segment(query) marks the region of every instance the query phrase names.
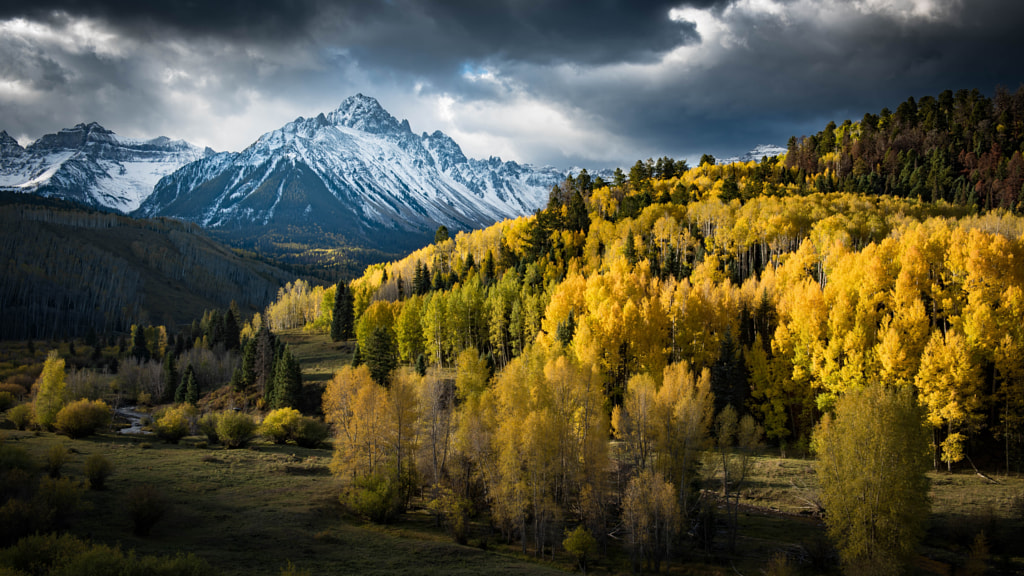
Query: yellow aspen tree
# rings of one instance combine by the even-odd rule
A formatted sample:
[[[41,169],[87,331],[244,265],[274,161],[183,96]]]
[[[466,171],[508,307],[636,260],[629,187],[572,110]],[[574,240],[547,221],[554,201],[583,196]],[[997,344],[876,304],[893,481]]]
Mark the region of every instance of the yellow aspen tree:
[[[668,479],[676,483],[679,500],[683,514],[687,513],[700,452],[707,447],[714,406],[714,395],[711,390],[711,373],[706,367],[698,377],[693,373],[685,361],[665,366],[662,384],[656,395],[656,414],[655,449],[658,454],[658,467]]]
[[[917,545],[922,539],[929,511],[927,468],[928,464],[928,441],[921,414],[909,388],[895,389],[882,385],[870,385],[847,393],[836,402],[835,416],[826,415],[815,432],[814,439],[821,499],[827,512],[825,520],[829,536],[838,550],[846,572],[850,574],[900,574],[911,561]]]
[[[335,435],[334,457],[332,461],[332,469],[336,474],[350,480],[383,472],[388,461],[390,451],[387,441],[388,399],[384,388],[374,382],[367,367],[363,365],[356,368],[344,367],[335,374],[324,393],[323,406],[326,421],[331,425]]]
[[[36,424],[45,428],[52,428],[56,421],[57,414],[68,401],[65,369],[65,361],[59,355],[58,350],[50,350],[40,375],[33,386],[33,413]]]
[[[939,331],[934,331],[922,355],[920,369],[915,380],[919,401],[926,410],[927,421],[937,430],[945,426],[946,437],[939,445],[941,449],[941,460],[946,463],[948,468],[965,457],[966,434],[973,432],[979,422],[983,401],[983,392],[981,388],[981,379],[977,365],[971,360],[964,337],[952,329],[944,335]]]

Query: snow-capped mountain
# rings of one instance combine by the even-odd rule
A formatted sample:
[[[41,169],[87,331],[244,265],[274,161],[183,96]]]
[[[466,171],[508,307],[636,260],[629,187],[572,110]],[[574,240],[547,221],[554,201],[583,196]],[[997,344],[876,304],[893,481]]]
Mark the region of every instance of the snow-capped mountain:
[[[139,140],[119,136],[96,123],[89,123],[62,130],[55,134],[47,134],[25,148],[5,132],[0,132],[0,190],[36,193],[45,196],[72,200],[90,206],[111,209],[126,213],[133,211],[148,197],[159,180],[184,165],[212,154],[212,150],[199,148],[187,142],[160,137],[150,140]]]
[[[188,165],[161,180],[136,214],[142,216],[168,216],[197,222],[206,228],[248,234],[299,229],[339,235],[364,242],[393,242],[399,237],[422,237],[442,224],[457,230],[485,226],[505,218],[528,214],[545,205],[552,186],[564,180],[566,173],[552,168],[537,168],[495,158],[476,160],[467,158],[456,142],[442,132],[414,134],[407,120],[398,121],[373,98],[361,95],[348,98],[334,111],[311,118],[300,118],[264,135],[242,152],[216,154]]]
[[[732,157],[718,160],[717,164],[727,164],[739,162],[747,163],[751,161],[760,162],[762,158],[767,157],[772,158],[786,153],[788,148],[769,144],[760,144],[753,149],[740,156]]]

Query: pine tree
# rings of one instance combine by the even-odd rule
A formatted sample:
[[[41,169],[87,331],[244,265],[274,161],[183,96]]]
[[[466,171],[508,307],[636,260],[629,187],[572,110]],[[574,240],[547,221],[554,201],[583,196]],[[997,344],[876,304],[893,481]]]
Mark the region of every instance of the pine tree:
[[[223,317],[223,329],[225,349],[231,351],[239,350],[240,346],[240,330],[237,318],[233,309],[229,309]]]
[[[273,396],[270,400],[271,407],[275,409],[293,407],[297,404],[301,392],[302,384],[301,367],[290,351],[286,350],[280,360],[275,365],[275,382],[273,386]]]
[[[352,295],[345,282],[339,282],[336,287],[336,291],[334,305],[332,312],[331,337],[332,341],[338,341],[352,338],[354,330],[354,315]]]
[[[363,364],[362,353],[357,342],[354,348],[353,358],[350,365],[354,368],[358,367]]]
[[[239,379],[239,390],[247,389],[255,385],[256,377],[255,378],[256,342],[255,337],[247,341],[243,349],[242,361],[240,369]]]
[[[391,373],[398,365],[397,345],[390,329],[379,325],[374,330],[368,343],[365,360],[370,370],[371,376],[377,383],[385,386],[389,383]]]
[[[198,384],[193,367],[190,363],[186,369],[183,380],[185,384],[185,402],[193,405],[197,405],[199,400],[199,389]]]
[[[149,360],[151,356],[147,345],[144,328],[140,325],[134,325],[132,328],[132,347],[129,355],[142,361]]]
[[[163,367],[164,385],[164,397],[159,400],[164,402],[168,402],[172,400],[179,381],[179,377],[176,366],[175,359],[172,351],[168,350],[164,357]]]

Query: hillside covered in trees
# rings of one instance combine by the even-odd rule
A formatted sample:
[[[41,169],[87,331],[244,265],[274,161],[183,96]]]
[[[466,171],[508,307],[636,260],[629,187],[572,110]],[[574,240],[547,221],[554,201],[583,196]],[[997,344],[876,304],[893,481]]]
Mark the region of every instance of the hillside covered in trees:
[[[0,197],[0,272],[4,279],[0,289],[0,338],[9,339],[81,337],[90,334],[126,333],[133,324],[163,324],[174,327],[202,316],[204,309],[227,308],[232,299],[247,310],[261,309],[291,276],[265,263],[239,255],[210,239],[199,227],[170,220],[141,220],[87,209],[71,204],[8,193]]]
[[[338,372],[324,396],[324,413],[336,430],[336,472],[366,490],[365,478],[417,476],[425,487],[488,508],[506,535],[541,554],[561,541],[552,526],[577,523],[600,536],[627,525],[635,560],[657,570],[680,524],[699,532],[702,513],[693,483],[700,465],[717,467],[728,514],[731,490],[742,483],[742,457],[765,439],[786,454],[810,455],[817,437],[822,477],[841,482],[850,475],[830,472],[829,464],[864,470],[841,443],[849,434],[894,435],[892,444],[870,456],[875,463],[893,461],[885,450],[900,451],[907,494],[896,548],[857,557],[841,546],[844,562],[904,563],[928,506],[919,465],[948,470],[967,465],[1020,473],[1024,461],[1024,226],[1015,166],[1021,161],[1017,104],[1024,95],[1000,93],[994,102],[963,92],[907,105],[793,142],[785,157],[719,166],[708,156],[695,168],[669,158],[639,163],[607,184],[583,173],[552,189],[548,206],[536,215],[445,238],[396,262],[372,266],[343,290],[352,298],[359,359],[368,367]],[[332,323],[336,289],[291,285],[266,312],[269,324],[325,332]],[[838,510],[848,490],[837,483],[824,493]],[[384,442],[368,431],[384,422]],[[706,448],[722,454],[719,464],[707,459]],[[620,476],[607,476],[609,458]]]

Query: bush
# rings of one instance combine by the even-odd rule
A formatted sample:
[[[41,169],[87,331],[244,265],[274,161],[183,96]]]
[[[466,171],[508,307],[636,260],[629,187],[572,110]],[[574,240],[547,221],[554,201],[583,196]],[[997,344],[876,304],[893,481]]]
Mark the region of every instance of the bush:
[[[259,434],[276,444],[283,444],[293,435],[293,431],[297,423],[302,417],[300,413],[294,408],[280,408],[271,412],[265,417],[263,422],[259,428]]]
[[[56,425],[57,429],[72,438],[80,438],[92,435],[100,428],[109,427],[111,422],[112,412],[109,406],[101,400],[90,401],[86,399],[80,399],[65,406],[59,411],[56,417]]]
[[[11,392],[4,390],[0,390],[0,412],[5,411],[14,406],[16,402],[16,398]]]
[[[404,501],[401,488],[396,480],[384,475],[371,475],[357,478],[351,488],[341,495],[341,502],[353,513],[368,519],[376,523],[387,523],[397,518],[404,510]]]
[[[217,427],[218,436],[227,448],[237,448],[246,446],[253,436],[257,427],[252,418],[247,414],[240,412],[228,411],[220,414],[218,418]]]
[[[144,484],[132,488],[127,495],[127,505],[133,526],[133,532],[136,536],[145,537],[149,535],[153,526],[167,514],[169,506],[165,499],[156,487],[148,484]]]
[[[218,416],[213,413],[207,413],[200,419],[198,424],[200,433],[206,436],[207,440],[210,444],[214,444],[219,443],[219,436],[217,430]]]
[[[26,396],[27,390],[24,386],[11,382],[6,382],[4,383],[0,383],[0,392],[6,392],[11,394],[15,399],[20,400]]]
[[[23,448],[4,443],[0,443],[0,472],[8,472],[14,470],[21,470],[30,473],[35,472],[35,465],[30,454]]]
[[[596,540],[584,526],[580,525],[571,531],[566,530],[566,536],[563,542],[563,548],[573,556],[576,560],[578,567],[586,574],[588,561],[598,554],[598,545]]]
[[[90,489],[95,490],[102,490],[105,484],[105,480],[110,476],[112,470],[112,466],[109,460],[100,454],[93,454],[86,460],[84,470],[89,482]]]
[[[318,419],[310,417],[302,417],[296,423],[292,432],[292,438],[300,447],[309,448],[316,448],[330,436],[330,429],[326,423]]]
[[[41,478],[36,497],[38,501],[46,512],[46,517],[51,521],[53,528],[65,528],[66,520],[78,507],[82,492],[81,486],[76,482],[68,478]]]
[[[63,444],[59,443],[53,443],[48,449],[46,455],[46,468],[48,475],[52,478],[59,478],[61,474],[61,470],[66,461],[67,455],[67,451]]]
[[[181,404],[166,410],[162,416],[156,422],[156,430],[158,437],[172,444],[176,444],[184,437],[190,434],[196,419],[196,407],[186,404]]]
[[[20,430],[24,430],[33,422],[33,411],[31,405],[27,404],[21,404],[9,409],[7,413],[7,418]]]
[[[172,557],[140,556],[130,552],[126,554],[118,548],[99,544],[90,544],[70,535],[47,534],[30,536],[20,540],[0,557],[0,574],[49,574],[57,576],[87,574],[144,574],[198,576],[213,573],[207,562],[191,554]]]

